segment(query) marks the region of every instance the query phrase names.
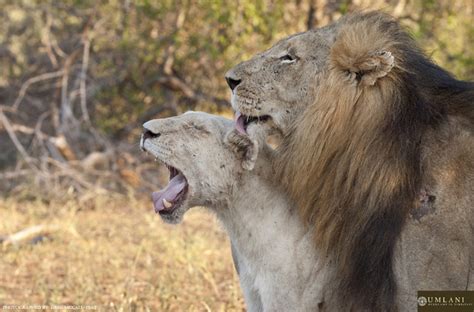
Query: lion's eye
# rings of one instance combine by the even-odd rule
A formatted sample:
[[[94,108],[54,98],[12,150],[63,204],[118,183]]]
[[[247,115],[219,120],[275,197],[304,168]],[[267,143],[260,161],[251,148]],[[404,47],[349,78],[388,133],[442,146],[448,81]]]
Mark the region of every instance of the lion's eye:
[[[296,58],[288,54],[287,54],[285,55],[284,55],[279,58],[282,62],[283,63],[292,63],[296,61]]]

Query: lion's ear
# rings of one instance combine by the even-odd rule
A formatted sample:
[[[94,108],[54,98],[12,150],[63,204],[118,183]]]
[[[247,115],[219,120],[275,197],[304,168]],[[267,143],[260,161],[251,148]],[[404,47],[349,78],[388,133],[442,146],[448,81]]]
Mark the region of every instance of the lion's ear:
[[[232,152],[236,154],[238,159],[242,161],[241,162],[242,168],[249,171],[253,170],[258,156],[259,146],[257,141],[253,140],[249,137],[241,134],[234,129],[227,134],[225,139],[225,143],[229,149],[230,148]]]
[[[374,85],[378,79],[387,76],[395,65],[395,56],[389,51],[393,48],[390,42],[385,41],[377,31],[372,31],[364,25],[351,25],[352,27],[341,30],[331,50],[331,62],[333,67],[349,75],[350,79],[362,85],[369,86]]]
[[[394,65],[394,58],[391,52],[387,51],[376,51],[362,59],[357,62],[356,68],[358,68],[358,72],[355,73],[356,79],[360,81],[361,84],[368,85],[374,85],[377,79],[384,77],[390,72]]]

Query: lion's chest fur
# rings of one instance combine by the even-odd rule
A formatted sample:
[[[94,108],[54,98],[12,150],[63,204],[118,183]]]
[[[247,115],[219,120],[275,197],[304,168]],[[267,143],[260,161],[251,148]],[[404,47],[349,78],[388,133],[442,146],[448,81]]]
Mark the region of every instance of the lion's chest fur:
[[[312,243],[311,232],[306,230],[284,196],[261,179],[254,176],[239,188],[237,196],[231,200],[231,206],[218,214],[228,232],[232,243],[237,252],[237,260],[240,271],[241,284],[247,301],[252,292],[257,292],[264,310],[279,311],[317,311],[318,303],[322,301],[322,287],[325,277]]]

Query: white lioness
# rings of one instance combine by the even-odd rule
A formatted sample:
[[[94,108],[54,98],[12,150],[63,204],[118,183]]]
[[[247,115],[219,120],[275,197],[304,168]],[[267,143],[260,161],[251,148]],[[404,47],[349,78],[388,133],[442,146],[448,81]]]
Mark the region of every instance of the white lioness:
[[[141,141],[141,147],[152,154],[170,169],[170,184],[163,190],[152,194],[155,210],[166,223],[179,223],[188,209],[197,206],[203,206],[214,212],[227,230],[232,244],[234,260],[239,273],[246,303],[250,311],[319,311],[323,305],[323,289],[328,269],[319,261],[312,243],[312,232],[305,229],[286,197],[270,183],[268,177],[273,174],[269,159],[271,151],[265,143],[236,138],[230,144],[225,136],[239,136],[236,132],[229,132],[233,127],[233,123],[229,120],[212,115],[196,112],[189,112],[181,116],[163,119],[152,120],[144,124],[145,131]]]

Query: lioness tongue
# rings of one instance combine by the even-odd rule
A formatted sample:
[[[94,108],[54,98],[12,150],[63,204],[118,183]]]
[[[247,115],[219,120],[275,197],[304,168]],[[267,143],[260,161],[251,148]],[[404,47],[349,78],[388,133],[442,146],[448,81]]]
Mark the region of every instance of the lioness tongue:
[[[163,203],[163,199],[171,203],[175,201],[181,191],[183,191],[187,183],[184,176],[180,173],[172,178],[166,188],[160,191],[152,193],[152,199],[154,206],[155,212],[158,212],[162,210],[167,209]]]
[[[240,112],[236,112],[235,116],[234,117],[235,127],[238,132],[245,135],[247,134],[244,123],[244,118]]]

